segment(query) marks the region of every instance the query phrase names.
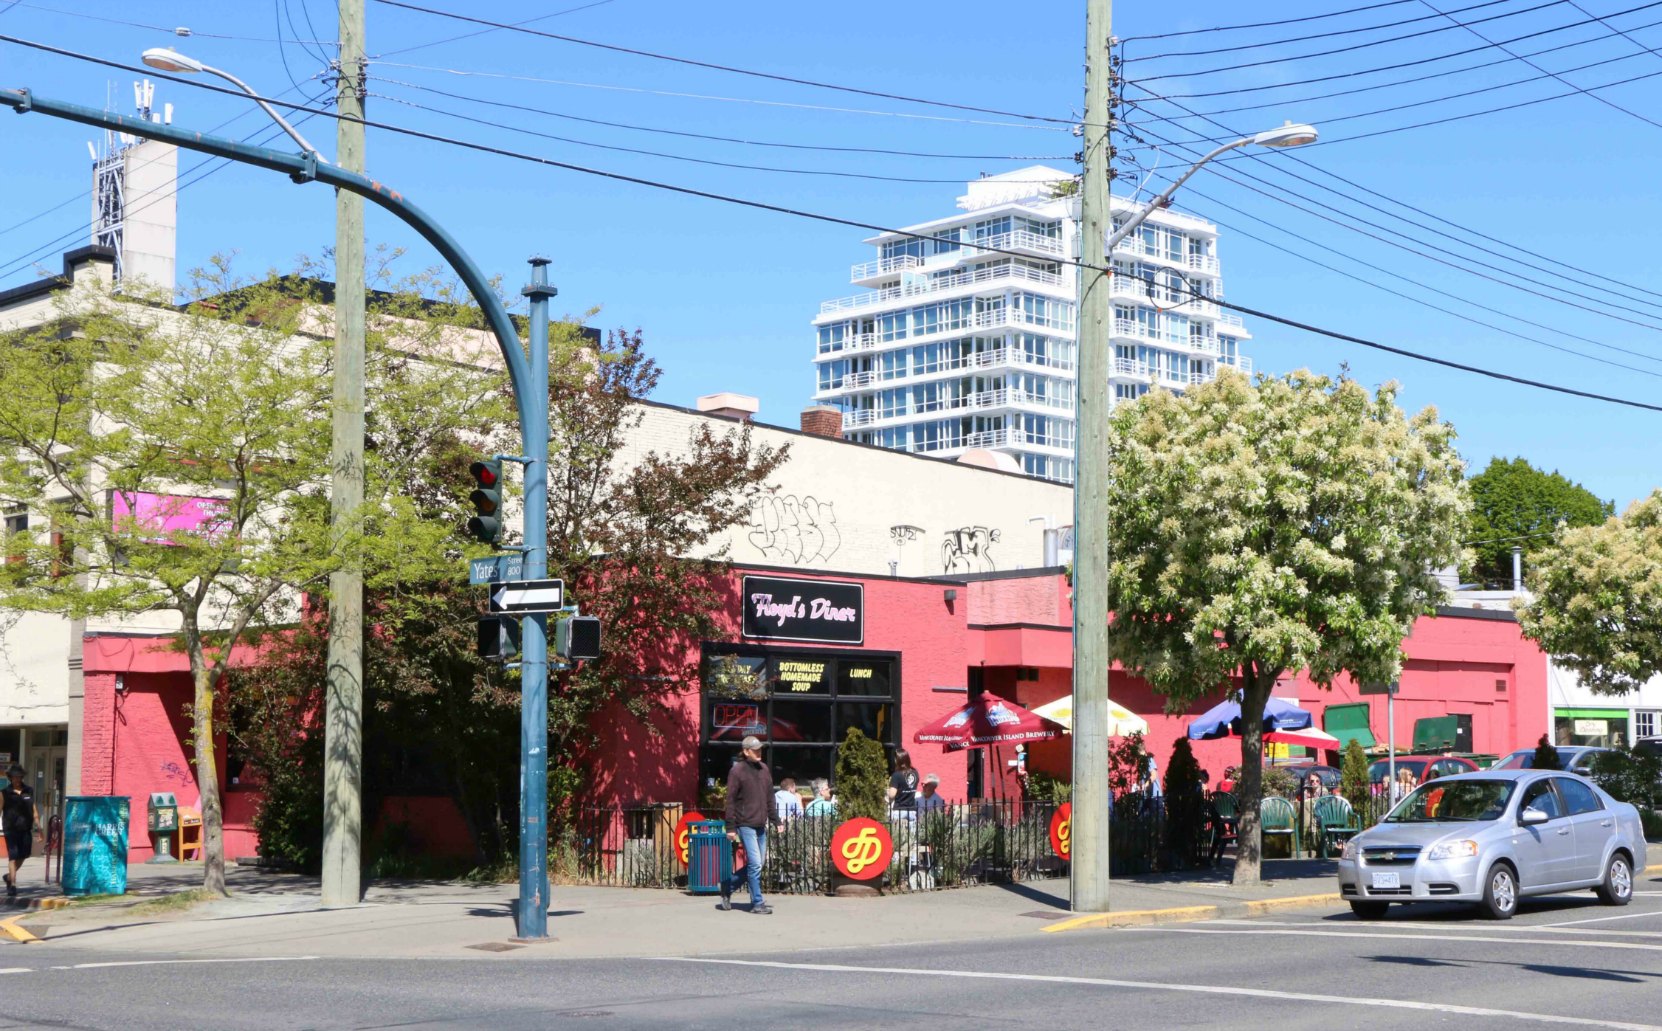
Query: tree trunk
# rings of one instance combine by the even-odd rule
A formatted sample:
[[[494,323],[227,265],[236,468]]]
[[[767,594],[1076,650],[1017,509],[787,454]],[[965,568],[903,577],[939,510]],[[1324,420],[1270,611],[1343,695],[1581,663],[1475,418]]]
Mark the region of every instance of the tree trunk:
[[[186,631],[194,684],[193,728],[196,774],[201,809],[204,868],[203,889],[226,896],[223,815],[215,751],[215,728],[214,724],[215,690],[212,671],[209,667],[199,637]]]
[[[1238,816],[1237,857],[1232,880],[1233,884],[1257,884],[1260,880],[1261,861],[1260,804],[1262,793],[1262,726],[1264,710],[1278,674],[1261,670],[1254,663],[1247,663],[1242,669],[1241,730],[1241,748],[1242,762],[1236,795]]]

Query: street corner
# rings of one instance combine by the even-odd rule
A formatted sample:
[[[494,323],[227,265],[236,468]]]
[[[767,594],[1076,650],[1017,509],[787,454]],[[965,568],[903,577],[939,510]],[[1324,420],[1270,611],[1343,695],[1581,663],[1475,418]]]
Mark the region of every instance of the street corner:
[[[1337,892],[1312,894],[1251,900],[1243,903],[1246,913],[1253,916],[1291,909],[1309,908],[1340,904],[1343,900]]]
[[[1221,908],[1213,905],[1191,906],[1086,914],[1052,923],[1040,929],[1041,933],[1053,933],[1077,930],[1150,926],[1172,923],[1193,922],[1214,919],[1221,915]]]

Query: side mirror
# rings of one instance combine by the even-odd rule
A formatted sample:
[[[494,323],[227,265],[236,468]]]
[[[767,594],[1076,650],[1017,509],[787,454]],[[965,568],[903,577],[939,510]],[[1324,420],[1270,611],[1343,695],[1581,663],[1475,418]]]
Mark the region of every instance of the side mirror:
[[[1531,826],[1543,824],[1549,821],[1550,817],[1546,812],[1538,808],[1531,806],[1523,809],[1519,818],[1519,824],[1526,826]]]

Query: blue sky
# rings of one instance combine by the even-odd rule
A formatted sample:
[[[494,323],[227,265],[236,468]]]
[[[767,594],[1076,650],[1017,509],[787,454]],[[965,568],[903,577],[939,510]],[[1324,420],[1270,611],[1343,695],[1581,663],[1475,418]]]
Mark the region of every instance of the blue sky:
[[[1662,144],[1661,5],[1635,0],[1405,0],[1343,17],[1162,39],[1137,37],[1334,12],[1360,0],[1293,0],[1255,7],[1200,0],[1179,5],[1121,1],[1114,10],[1131,86],[1121,173],[1150,185],[1190,160],[1181,143],[1226,132],[1176,106],[1210,113],[1230,131],[1249,132],[1288,120],[1316,122],[1328,143],[1290,155],[1246,155],[1197,175],[1177,206],[1220,223],[1227,299],[1414,351],[1604,394],[1662,403],[1662,264],[1655,168]],[[871,98],[659,61],[505,31],[454,40],[479,27],[368,1],[370,118],[573,163],[890,226],[950,215],[964,180],[1042,159],[1067,168],[1078,141],[1052,123]],[[810,320],[821,300],[853,292],[847,266],[870,256],[863,232],[551,169],[370,129],[368,168],[446,222],[481,265],[518,291],[529,254],[548,253],[564,311],[601,307],[599,325],[640,327],[665,370],[658,399],[688,405],[698,394],[729,389],[760,396],[763,420],[792,425],[812,391]],[[518,0],[484,5],[418,0],[423,5],[513,22],[568,11],[532,24],[550,32],[727,65],[1023,114],[1073,118],[1082,103],[1083,0],[1040,0],[1015,20],[1007,3],[898,4],[848,0],[832,8],[735,0],[715,6],[651,0]],[[1657,485],[1655,450],[1662,416],[1505,384],[1249,319],[1258,370],[1341,369],[1366,383],[1399,380],[1407,407],[1434,405],[1457,426],[1469,462],[1520,454],[1623,505]],[[336,10],[327,0],[141,3],[0,0],[0,32],[131,64],[146,47],[171,45],[287,100],[326,92],[318,76],[332,40]],[[20,284],[86,238],[89,130],[32,115],[0,121],[0,288]],[[190,183],[180,193],[182,267],[229,250],[249,275],[322,252],[333,239],[330,191],[250,168],[229,166]],[[133,74],[0,42],[0,83],[128,112]],[[175,123],[241,136],[266,132],[268,121],[246,101],[160,80],[156,99],[175,104]],[[369,239],[406,247],[411,268],[437,258],[397,222],[371,209]],[[1610,88],[1475,117],[1362,139],[1344,138],[1572,92],[1580,88],[1651,75]],[[580,145],[572,140],[780,170],[740,169]],[[749,146],[590,123],[576,118],[745,139]],[[326,155],[335,152],[332,122],[315,116],[301,126]],[[567,139],[549,139],[449,118],[435,108]],[[969,155],[945,158],[798,149],[804,146]],[[1546,343],[1529,342],[1421,305],[1422,300]],[[1309,256],[1407,297],[1319,268]]]

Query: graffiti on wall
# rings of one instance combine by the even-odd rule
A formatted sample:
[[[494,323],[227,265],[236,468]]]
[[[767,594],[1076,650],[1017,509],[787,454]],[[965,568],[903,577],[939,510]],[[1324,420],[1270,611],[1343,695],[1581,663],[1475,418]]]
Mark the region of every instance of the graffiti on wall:
[[[942,556],[944,571],[948,573],[975,573],[996,571],[996,565],[991,554],[991,546],[1000,540],[1000,531],[983,526],[968,526],[946,531],[942,544]]]
[[[839,550],[842,542],[832,502],[821,502],[810,496],[774,495],[757,499],[751,504],[749,541],[766,556],[794,563],[826,562]]]

